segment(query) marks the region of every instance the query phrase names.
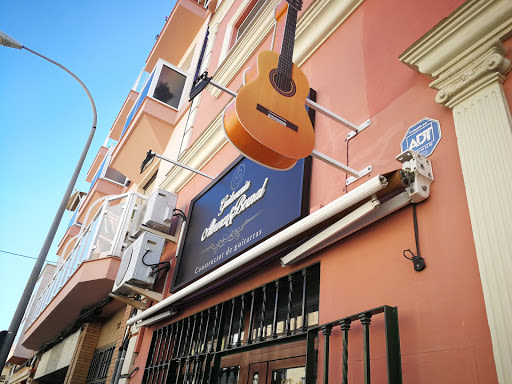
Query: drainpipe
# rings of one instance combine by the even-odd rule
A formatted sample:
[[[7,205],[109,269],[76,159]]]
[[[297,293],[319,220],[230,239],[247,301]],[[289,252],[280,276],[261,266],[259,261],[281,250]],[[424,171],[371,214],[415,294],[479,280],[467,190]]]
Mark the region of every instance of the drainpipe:
[[[113,372],[112,381],[111,379],[111,384],[118,384],[118,383],[120,379],[122,368],[123,367],[127,349],[128,349],[129,337],[129,327],[127,327],[123,341],[119,349],[118,357],[117,358]]]

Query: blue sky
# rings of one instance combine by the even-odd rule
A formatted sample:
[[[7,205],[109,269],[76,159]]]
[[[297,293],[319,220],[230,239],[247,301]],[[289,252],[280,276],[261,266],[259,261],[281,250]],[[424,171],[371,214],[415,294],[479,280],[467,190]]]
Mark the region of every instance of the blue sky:
[[[37,257],[91,128],[92,116],[91,108],[85,92],[75,80],[60,68],[24,50],[17,50],[0,46],[0,165],[0,291],[2,295],[2,308],[0,312],[0,330],[8,329],[18,302],[36,260],[6,253],[10,252],[31,257]],[[89,186],[85,181],[85,175],[141,69],[174,4],[171,0],[138,1],[134,0],[92,0],[84,1],[52,0],[46,1],[20,0],[3,2],[0,14],[0,29],[25,45],[64,65],[76,74],[88,87],[95,101],[98,112],[97,132],[77,184],[78,189],[87,191]],[[48,257],[49,261],[56,261],[55,249],[70,218],[70,213],[66,212]]]

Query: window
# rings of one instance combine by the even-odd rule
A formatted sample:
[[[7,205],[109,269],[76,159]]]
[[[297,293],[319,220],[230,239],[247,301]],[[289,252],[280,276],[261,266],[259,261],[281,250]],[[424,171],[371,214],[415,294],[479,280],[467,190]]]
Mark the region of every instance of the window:
[[[115,349],[115,345],[105,347],[97,350],[94,355],[92,360],[86,381],[87,384],[102,384],[106,382],[107,375],[108,371]]]
[[[157,175],[158,172],[155,172],[143,186],[142,188],[144,196],[145,195],[149,195],[153,190],[155,183],[155,182]]]
[[[123,174],[118,171],[114,169],[109,167],[112,159],[112,153],[115,147],[110,147],[103,161],[97,171],[90,184],[90,187],[88,193],[90,193],[95,184],[98,179],[105,179],[115,183],[123,185],[127,185],[127,178]]]
[[[187,73],[173,65],[168,63],[160,58],[153,71],[144,85],[127,118],[121,137],[123,136],[144,100],[147,96],[164,103],[177,110],[180,108],[186,92],[184,92],[189,82]]]
[[[179,107],[187,76],[166,65],[162,65],[160,73],[153,93],[153,97],[177,109]]]
[[[233,36],[232,45],[242,36],[245,31],[257,14],[265,2],[267,0],[252,0],[247,8],[247,12],[243,13],[235,25]]]
[[[239,373],[240,367],[238,366],[233,366],[229,367],[226,367],[220,368],[219,373],[219,378],[218,383],[221,384],[234,384],[238,383]]]

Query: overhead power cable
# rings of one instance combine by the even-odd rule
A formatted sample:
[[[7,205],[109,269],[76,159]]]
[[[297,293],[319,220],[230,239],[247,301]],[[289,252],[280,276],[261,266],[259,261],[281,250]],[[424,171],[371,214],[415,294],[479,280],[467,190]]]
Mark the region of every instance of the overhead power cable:
[[[37,258],[38,257],[34,257],[17,253],[3,250],[0,249],[0,253],[3,253],[19,257],[21,257],[36,260]],[[45,261],[54,263],[54,261],[48,260]]]

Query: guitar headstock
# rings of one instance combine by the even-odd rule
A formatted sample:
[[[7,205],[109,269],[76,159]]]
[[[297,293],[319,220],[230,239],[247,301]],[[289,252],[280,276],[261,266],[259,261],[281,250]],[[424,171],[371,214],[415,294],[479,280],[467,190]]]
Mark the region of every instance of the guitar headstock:
[[[302,7],[302,0],[286,0],[289,5],[298,11],[300,11]]]

